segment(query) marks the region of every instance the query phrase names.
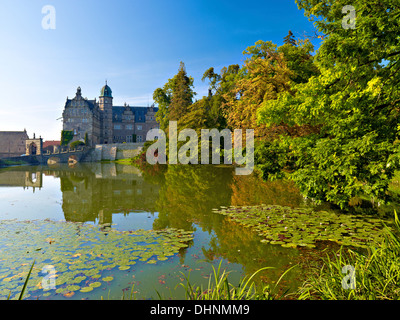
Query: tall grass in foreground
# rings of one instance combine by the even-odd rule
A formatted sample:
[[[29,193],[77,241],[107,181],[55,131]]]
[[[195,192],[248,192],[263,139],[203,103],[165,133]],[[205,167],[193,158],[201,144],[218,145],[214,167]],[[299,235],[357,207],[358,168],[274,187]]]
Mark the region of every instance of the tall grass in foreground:
[[[334,258],[326,258],[321,268],[315,268],[312,273],[311,277],[307,280],[299,290],[299,294],[298,299],[348,300],[395,300],[400,299],[400,224],[396,211],[395,214],[395,230],[390,230],[386,227],[387,233],[383,242],[373,247],[371,247],[364,253],[342,248]],[[354,289],[346,287],[346,283],[342,284],[344,278],[349,278],[343,273],[345,265],[354,267]]]
[[[230,284],[228,278],[228,273],[225,269],[221,272],[221,261],[217,269],[212,265],[213,271],[209,279],[208,285],[205,289],[203,286],[195,286],[190,283],[190,274],[187,276],[182,273],[187,283],[179,283],[185,290],[186,299],[191,300],[273,300],[282,298],[286,292],[280,295],[276,291],[278,285],[282,279],[294,266],[284,272],[274,286],[264,285],[261,287],[257,287],[254,281],[251,280],[260,272],[267,269],[272,269],[269,267],[261,268],[251,275],[242,278],[237,286]]]

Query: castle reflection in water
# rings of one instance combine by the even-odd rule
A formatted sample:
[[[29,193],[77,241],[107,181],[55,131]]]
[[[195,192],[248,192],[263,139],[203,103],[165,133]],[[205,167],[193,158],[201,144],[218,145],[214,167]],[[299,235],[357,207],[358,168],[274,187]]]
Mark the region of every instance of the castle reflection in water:
[[[159,190],[159,185],[145,182],[140,170],[135,167],[118,165],[111,163],[97,163],[88,165],[81,165],[71,168],[66,165],[61,165],[54,167],[15,167],[0,171],[0,187],[22,187],[36,191],[44,187],[45,176],[52,176],[59,179],[62,196],[62,207],[66,221],[83,222],[96,222],[100,224],[112,222],[112,214],[117,213],[127,214],[136,211],[154,213]]]
[[[163,229],[169,227],[190,230],[194,228],[193,223],[200,224],[204,230],[210,231],[220,227],[221,217],[212,214],[212,209],[224,206],[242,206],[262,204],[280,205],[298,207],[304,203],[304,199],[291,181],[262,182],[256,175],[244,176],[235,176],[233,167],[206,165],[172,165],[146,166],[140,170],[134,166],[100,162],[96,163],[78,164],[73,167],[61,164],[53,166],[33,167],[15,167],[0,170],[0,187],[22,187],[30,190],[45,189],[47,194],[51,187],[62,193],[62,211],[66,221],[80,222],[111,223],[113,214],[126,214],[144,212],[151,216],[156,216],[153,225],[154,229]]]

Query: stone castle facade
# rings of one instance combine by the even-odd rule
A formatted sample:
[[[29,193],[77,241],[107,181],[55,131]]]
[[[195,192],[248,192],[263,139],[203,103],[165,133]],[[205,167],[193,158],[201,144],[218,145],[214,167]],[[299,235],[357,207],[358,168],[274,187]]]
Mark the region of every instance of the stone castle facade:
[[[72,100],[67,98],[63,113],[63,131],[72,131],[74,136],[71,142],[79,140],[83,142],[87,141],[89,146],[94,146],[97,144],[102,144],[138,142],[145,142],[148,131],[155,128],[159,128],[155,115],[158,109],[153,106],[149,107],[132,107],[126,104],[123,106],[113,106],[113,102],[112,89],[106,84],[102,89],[98,100],[90,100],[82,97],[81,87],[78,87],[75,97]]]

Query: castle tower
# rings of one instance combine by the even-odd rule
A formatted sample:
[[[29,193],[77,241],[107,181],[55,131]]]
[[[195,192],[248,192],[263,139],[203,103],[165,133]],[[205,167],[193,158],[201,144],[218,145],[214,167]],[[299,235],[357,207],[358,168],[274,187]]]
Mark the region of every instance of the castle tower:
[[[99,108],[101,112],[102,116],[101,133],[100,143],[108,144],[113,142],[113,137],[112,116],[113,100],[111,88],[107,84],[106,80],[106,85],[101,89],[101,93],[99,99]]]

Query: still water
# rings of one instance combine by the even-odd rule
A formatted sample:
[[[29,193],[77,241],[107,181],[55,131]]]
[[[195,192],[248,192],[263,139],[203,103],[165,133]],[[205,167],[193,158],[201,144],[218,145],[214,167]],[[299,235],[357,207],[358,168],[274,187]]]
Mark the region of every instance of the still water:
[[[259,274],[259,279],[273,284],[284,271],[308,257],[310,250],[302,249],[284,248],[278,245],[262,244],[257,234],[247,228],[229,221],[225,216],[212,212],[213,207],[266,204],[299,207],[308,205],[291,182],[263,182],[253,176],[235,176],[233,168],[220,166],[162,166],[139,169],[133,166],[108,163],[91,164],[81,164],[74,167],[63,165],[52,167],[14,167],[0,170],[0,224],[7,222],[17,231],[1,235],[0,245],[10,248],[15,245],[13,235],[18,239],[26,226],[21,222],[38,221],[42,227],[57,221],[69,228],[71,223],[88,225],[96,229],[110,228],[118,232],[142,230],[160,230],[172,228],[193,232],[193,240],[188,242],[188,246],[162,260],[154,260],[149,256],[122,270],[114,265],[103,269],[100,277],[113,280],[100,283],[89,292],[79,291],[91,278],[75,271],[81,281],[76,281],[71,290],[57,290],[57,287],[43,291],[40,286],[31,287],[27,299],[120,299],[132,294],[136,299],[184,298],[184,289],[179,283],[189,276],[192,284],[207,286],[213,265],[216,269],[221,262],[221,268],[230,272],[229,280],[236,284],[242,276],[249,275],[263,267],[274,267]],[[22,286],[25,274],[15,275],[11,262],[29,267],[28,252],[44,250],[37,244],[29,249],[29,238],[24,248],[14,248],[8,256],[0,257],[0,299],[6,299],[9,293],[15,298]],[[284,285],[294,290],[304,278],[304,272],[298,267],[285,276]],[[75,234],[69,234],[66,243],[74,241]],[[50,234],[46,239],[54,239],[57,235]]]

